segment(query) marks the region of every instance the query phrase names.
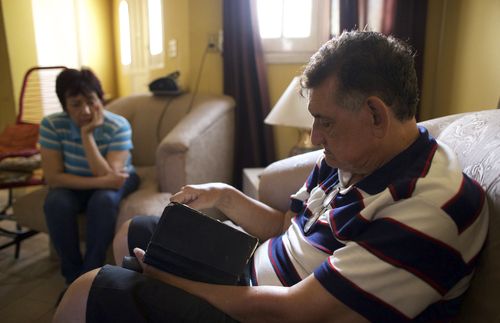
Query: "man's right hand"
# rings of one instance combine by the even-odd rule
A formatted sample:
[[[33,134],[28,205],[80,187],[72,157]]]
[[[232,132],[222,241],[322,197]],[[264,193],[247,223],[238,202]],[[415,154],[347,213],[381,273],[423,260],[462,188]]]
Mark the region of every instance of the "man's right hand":
[[[205,209],[209,208],[216,207],[223,197],[226,190],[232,189],[232,187],[226,184],[222,183],[206,183],[208,184],[191,185],[187,185],[182,187],[180,191],[174,194],[170,199],[170,201],[184,204],[188,205],[193,208],[198,209]]]

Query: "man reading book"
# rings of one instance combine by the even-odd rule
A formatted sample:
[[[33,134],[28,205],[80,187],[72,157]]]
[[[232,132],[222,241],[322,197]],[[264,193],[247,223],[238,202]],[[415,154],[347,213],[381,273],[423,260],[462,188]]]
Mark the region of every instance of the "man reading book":
[[[309,111],[314,118],[311,137],[313,143],[325,149],[302,188],[291,196],[290,210],[283,213],[248,197],[229,185],[218,183],[186,186],[170,199],[197,209],[214,207],[226,214],[228,218],[262,241],[249,264],[250,281],[248,286],[233,286],[202,283],[178,277],[143,264],[143,275],[114,265],[82,275],[69,289],[56,313],[55,322],[79,321],[96,322],[126,321],[143,322],[230,322],[237,321],[262,322],[447,321],[454,316],[474,271],[474,261],[486,237],[488,218],[484,192],[476,182],[464,175],[456,158],[450,150],[430,136],[426,129],[417,126],[415,116],[418,99],[417,81],[412,51],[401,41],[375,32],[354,31],[343,33],[322,46],[306,67],[301,80],[302,89],[307,97]],[[142,240],[147,240],[158,221],[155,217],[140,217],[127,224],[116,237],[117,253],[123,255],[131,248],[139,260],[143,259]]]

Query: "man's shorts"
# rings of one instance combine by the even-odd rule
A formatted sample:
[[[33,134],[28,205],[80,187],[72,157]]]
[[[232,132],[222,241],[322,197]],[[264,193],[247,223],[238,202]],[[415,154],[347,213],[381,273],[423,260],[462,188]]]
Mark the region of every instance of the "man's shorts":
[[[236,322],[235,320],[203,300],[180,289],[143,275],[134,271],[115,266],[106,265],[100,270],[95,278],[90,291],[87,306],[87,322]],[[140,247],[145,249],[158,221],[157,216],[135,217],[130,226],[128,238],[129,248]]]

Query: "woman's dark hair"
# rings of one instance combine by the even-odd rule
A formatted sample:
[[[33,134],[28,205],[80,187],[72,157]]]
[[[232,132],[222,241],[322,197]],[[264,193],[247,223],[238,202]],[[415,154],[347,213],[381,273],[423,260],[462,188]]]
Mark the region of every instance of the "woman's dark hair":
[[[71,69],[65,69],[59,74],[56,80],[56,93],[64,111],[66,111],[66,97],[69,96],[83,95],[87,97],[91,95],[92,92],[95,92],[100,101],[104,103],[104,95],[100,81],[94,73],[90,69],[82,68],[81,70]]]
[[[414,117],[419,99],[417,78],[414,63],[414,54],[412,49],[405,43],[391,36],[386,36],[380,33],[367,31],[345,31],[341,35],[326,42],[311,58],[303,73],[301,80],[301,86],[306,89],[314,88],[330,77],[336,77],[338,86],[336,99],[338,104],[347,108],[355,109],[357,104],[368,96],[373,95],[377,96],[390,106],[396,117],[402,121]]]

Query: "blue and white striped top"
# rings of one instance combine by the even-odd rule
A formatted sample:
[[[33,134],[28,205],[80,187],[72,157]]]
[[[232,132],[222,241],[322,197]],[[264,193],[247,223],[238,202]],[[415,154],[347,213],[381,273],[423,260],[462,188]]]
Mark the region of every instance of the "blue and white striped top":
[[[43,119],[40,126],[40,130],[39,143],[41,147],[62,152],[64,167],[64,172],[80,176],[93,176],[84,153],[80,132],[80,128],[75,125],[66,112],[60,112],[48,116]],[[104,158],[109,151],[116,151],[131,150],[133,146],[131,138],[132,132],[129,122],[123,117],[108,111],[104,111],[104,124],[94,130],[94,136],[98,149]],[[130,172],[134,171],[131,161],[130,153],[125,165],[125,171]]]
[[[424,128],[420,128],[420,136],[411,146],[382,167],[350,188],[344,188],[324,209],[322,202],[338,186],[342,187],[344,173],[328,166],[323,158],[319,160],[302,188],[291,198],[291,210],[297,213],[287,231],[281,236],[268,240],[258,248],[253,258],[252,281],[253,285],[293,285],[311,274],[336,298],[372,322],[433,321],[445,321],[456,315],[461,298],[470,283],[479,253],[485,240],[488,224],[488,213],[485,193],[478,183],[463,174],[459,163],[452,150],[433,139]],[[321,217],[308,233],[303,232],[306,221],[319,210]]]

